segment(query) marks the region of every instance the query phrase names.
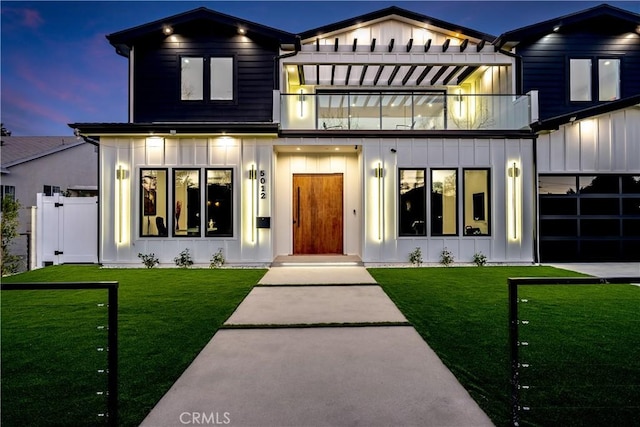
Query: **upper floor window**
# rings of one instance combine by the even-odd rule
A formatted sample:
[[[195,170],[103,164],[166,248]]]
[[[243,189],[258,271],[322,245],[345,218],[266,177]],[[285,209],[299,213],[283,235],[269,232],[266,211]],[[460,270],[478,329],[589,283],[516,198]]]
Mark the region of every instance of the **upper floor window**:
[[[598,59],[599,101],[610,101],[620,99],[620,59]]]
[[[203,100],[204,87],[203,86],[204,80],[203,76],[204,70],[204,58],[190,57],[183,57],[181,60],[181,100]]]
[[[213,57],[209,58],[199,57],[181,57],[181,100],[186,101],[201,101],[206,98],[213,101],[228,100],[234,100],[234,66],[232,57]],[[209,64],[208,68],[206,65],[207,61]]]
[[[229,57],[224,57],[220,58],[211,58],[210,69],[210,86],[211,90],[210,97],[211,100],[233,100],[234,85],[233,84],[233,58]]]
[[[608,101],[615,100],[620,98],[620,59],[605,58],[598,59],[596,68],[593,67],[594,60],[589,58],[583,59],[578,59],[574,58],[569,60],[569,100],[575,102],[588,102],[596,99],[599,101]]]

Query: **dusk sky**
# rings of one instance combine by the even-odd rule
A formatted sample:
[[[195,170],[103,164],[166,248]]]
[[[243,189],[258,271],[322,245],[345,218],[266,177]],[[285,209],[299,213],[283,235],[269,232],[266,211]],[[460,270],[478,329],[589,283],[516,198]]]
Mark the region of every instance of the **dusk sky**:
[[[15,136],[44,135],[69,136],[73,133],[66,123],[81,122],[126,122],[128,101],[127,86],[127,60],[118,55],[106,39],[106,35],[203,6],[230,15],[294,33],[300,32],[367,13],[393,5],[435,18],[494,35],[595,6],[603,2],[569,1],[512,1],[508,2],[404,1],[324,1],[320,2],[302,1],[270,2],[231,1],[215,2],[131,1],[127,2],[113,1],[94,2],[84,1],[61,2],[53,1],[30,2],[22,1],[1,1],[0,114],[2,123]],[[640,14],[640,0],[607,3]]]

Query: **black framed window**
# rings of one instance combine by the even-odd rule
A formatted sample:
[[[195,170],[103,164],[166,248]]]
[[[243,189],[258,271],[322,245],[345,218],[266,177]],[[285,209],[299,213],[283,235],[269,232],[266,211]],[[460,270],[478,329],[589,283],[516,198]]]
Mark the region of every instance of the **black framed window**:
[[[431,235],[435,236],[446,235],[458,235],[458,227],[457,170],[455,169],[431,169]]]
[[[210,99],[213,101],[225,100],[229,101],[234,99],[234,61],[233,57],[210,57]]]
[[[568,59],[569,74],[568,78],[569,82],[569,102],[588,102],[597,101],[601,102],[617,100],[621,98],[620,88],[621,66],[621,59],[613,57],[593,57],[589,58],[572,58]]]
[[[173,169],[173,201],[174,205],[173,214],[173,236],[179,237],[183,236],[196,237],[201,236],[202,221],[201,214],[201,192],[200,179],[201,171],[198,169]]]
[[[233,56],[225,57],[201,57],[185,56],[180,58],[180,99],[183,101],[203,101],[206,99],[213,102],[220,101],[233,101],[235,97],[235,62]]]
[[[180,57],[181,69],[181,100],[185,101],[204,100],[204,57]]]
[[[140,169],[140,183],[141,187],[140,196],[140,237],[167,237],[169,220],[168,215],[168,190],[167,169]]]
[[[426,236],[426,180],[426,169],[407,169],[401,168],[399,171],[400,198],[399,199],[399,236]]]
[[[206,169],[206,237],[228,237],[233,236],[233,169]]]
[[[490,196],[490,169],[463,169],[463,188],[464,194],[463,199],[464,235],[491,235]]]

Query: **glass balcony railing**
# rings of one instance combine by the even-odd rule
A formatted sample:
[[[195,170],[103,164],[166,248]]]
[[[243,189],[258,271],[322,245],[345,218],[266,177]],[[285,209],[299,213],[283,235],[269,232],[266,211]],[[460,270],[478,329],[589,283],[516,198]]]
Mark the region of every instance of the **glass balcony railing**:
[[[280,95],[281,116],[281,126],[283,130],[433,130],[512,130],[527,129],[532,121],[531,101],[529,95],[454,95],[437,92],[375,92],[349,92],[309,94],[303,93]]]

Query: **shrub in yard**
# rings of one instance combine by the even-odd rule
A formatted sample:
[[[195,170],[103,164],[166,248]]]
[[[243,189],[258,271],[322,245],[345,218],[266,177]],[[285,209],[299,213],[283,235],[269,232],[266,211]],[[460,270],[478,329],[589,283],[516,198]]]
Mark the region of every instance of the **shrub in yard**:
[[[413,266],[420,266],[423,262],[421,249],[420,247],[416,247],[414,251],[412,251],[409,255],[409,260]]]
[[[218,249],[218,251],[212,255],[209,268],[213,269],[222,267],[225,262],[225,259],[223,254],[222,249]]]
[[[17,273],[20,261],[20,257],[12,254],[10,251],[10,247],[14,238],[18,235],[18,229],[19,221],[18,216],[20,207],[20,203],[9,197],[3,197],[2,201],[1,238],[1,252],[0,257],[1,273],[3,277],[5,274]]]
[[[446,247],[441,251],[440,258],[440,263],[446,267],[450,266],[454,261],[454,257],[452,253]]]
[[[146,268],[153,268],[154,266],[159,264],[159,260],[155,255],[154,253],[146,254],[138,253],[138,256],[142,261]]]
[[[179,267],[183,268],[187,268],[191,266],[194,262],[189,251],[189,249],[185,249],[176,257],[174,259],[175,264]]]
[[[487,261],[487,257],[481,252],[478,252],[473,255],[473,261],[478,267],[485,266]]]

